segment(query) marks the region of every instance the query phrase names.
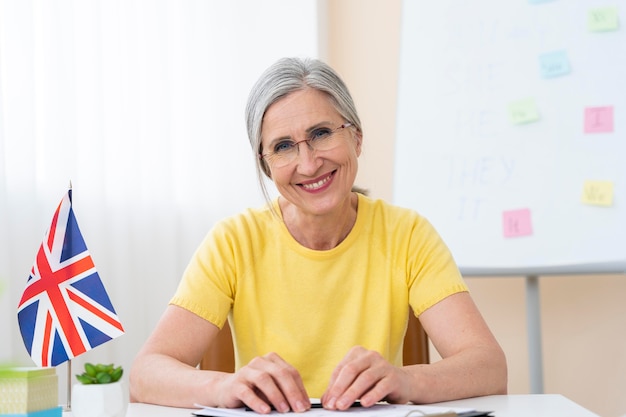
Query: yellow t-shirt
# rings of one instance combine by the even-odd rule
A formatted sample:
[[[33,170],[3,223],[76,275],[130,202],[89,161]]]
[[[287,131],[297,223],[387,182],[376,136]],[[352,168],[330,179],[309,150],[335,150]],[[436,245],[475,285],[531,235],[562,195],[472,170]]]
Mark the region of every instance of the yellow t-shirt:
[[[277,353],[300,372],[309,396],[318,398],[323,394],[333,369],[352,347],[358,345],[380,352],[387,360],[398,366],[402,365],[402,347],[410,305],[417,316],[447,296],[467,289],[449,251],[429,222],[412,210],[397,207],[359,194],[357,219],[351,232],[336,248],[324,251],[311,250],[300,245],[290,234],[284,224],[269,208],[251,209],[217,223],[197,250],[186,270],[171,303],[184,308],[220,327],[229,318],[234,339],[236,367],[240,368],[255,357],[271,352]],[[281,213],[274,200],[275,211]]]

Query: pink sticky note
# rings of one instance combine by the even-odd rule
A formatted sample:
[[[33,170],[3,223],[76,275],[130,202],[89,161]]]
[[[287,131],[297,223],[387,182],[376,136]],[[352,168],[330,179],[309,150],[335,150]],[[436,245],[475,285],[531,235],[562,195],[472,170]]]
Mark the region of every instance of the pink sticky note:
[[[518,210],[503,211],[503,233],[505,238],[509,238],[523,236],[532,235],[532,227],[530,209],[520,209]]]
[[[604,106],[602,107],[589,107],[585,108],[584,121],[584,133],[600,133],[613,132],[613,106]]]

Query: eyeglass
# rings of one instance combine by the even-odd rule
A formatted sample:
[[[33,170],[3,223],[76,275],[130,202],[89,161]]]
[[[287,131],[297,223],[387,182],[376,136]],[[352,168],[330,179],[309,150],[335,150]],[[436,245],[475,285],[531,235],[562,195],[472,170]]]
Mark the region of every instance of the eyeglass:
[[[278,141],[273,147],[273,150],[267,153],[259,153],[259,158],[264,159],[271,165],[277,168],[281,168],[290,164],[294,161],[299,154],[299,144],[305,142],[311,151],[327,151],[336,147],[339,143],[334,139],[334,134],[341,130],[353,125],[350,123],[345,123],[334,129],[327,127],[322,127],[316,128],[309,132],[308,138],[298,141],[294,141],[287,139]]]

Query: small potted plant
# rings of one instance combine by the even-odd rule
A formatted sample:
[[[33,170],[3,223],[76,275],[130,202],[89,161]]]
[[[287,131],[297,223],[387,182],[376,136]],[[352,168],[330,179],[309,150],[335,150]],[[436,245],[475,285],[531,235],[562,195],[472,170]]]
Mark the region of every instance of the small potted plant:
[[[72,412],[75,417],[125,417],[126,411],[128,404],[128,392],[121,380],[123,374],[123,370],[121,366],[115,367],[112,363],[111,365],[84,363],[85,372],[81,374],[77,374],[76,377],[79,382],[73,386],[71,408]]]

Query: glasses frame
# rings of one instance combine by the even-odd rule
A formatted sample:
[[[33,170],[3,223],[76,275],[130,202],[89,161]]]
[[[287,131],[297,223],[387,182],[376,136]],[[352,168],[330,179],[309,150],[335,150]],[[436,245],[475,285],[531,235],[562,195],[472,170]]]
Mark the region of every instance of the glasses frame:
[[[309,142],[316,140],[313,138],[309,139],[304,139],[299,141],[293,142],[293,146],[295,147],[296,151],[296,157],[299,156],[299,148],[300,150],[299,144],[305,142],[311,151],[317,151],[317,149],[312,146]],[[333,135],[339,131],[353,126],[353,124],[349,122],[346,122],[335,128],[331,130],[330,135]],[[275,152],[262,154],[264,153],[260,152],[258,154],[259,159],[264,160],[269,166],[271,162],[267,159],[275,155]],[[292,161],[281,166],[287,166],[289,165],[294,161]]]

